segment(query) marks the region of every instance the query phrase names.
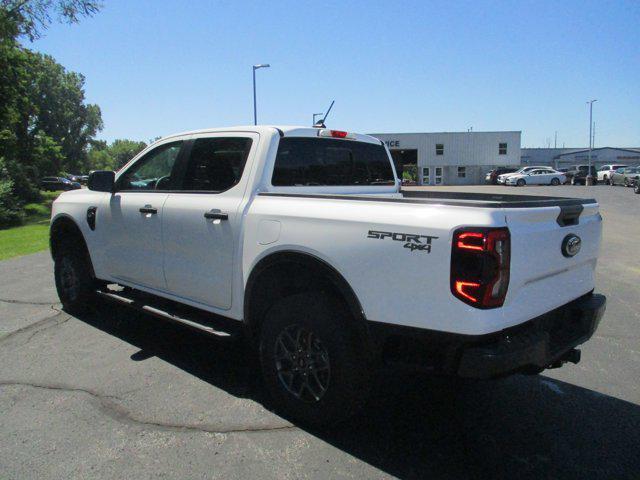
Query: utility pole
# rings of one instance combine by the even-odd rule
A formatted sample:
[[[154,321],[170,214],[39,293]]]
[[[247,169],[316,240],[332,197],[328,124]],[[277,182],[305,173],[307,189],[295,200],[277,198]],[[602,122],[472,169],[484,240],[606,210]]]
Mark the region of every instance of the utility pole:
[[[555,131],[554,140],[554,149],[557,148],[557,131]]]
[[[595,99],[587,102],[585,102],[589,104],[590,108],[589,125],[590,123],[589,138],[589,145],[588,166],[589,170],[586,177],[585,181],[585,185],[589,186],[593,185],[593,177],[591,173],[592,146],[593,138],[592,134],[593,128],[593,103],[597,101],[597,99]]]

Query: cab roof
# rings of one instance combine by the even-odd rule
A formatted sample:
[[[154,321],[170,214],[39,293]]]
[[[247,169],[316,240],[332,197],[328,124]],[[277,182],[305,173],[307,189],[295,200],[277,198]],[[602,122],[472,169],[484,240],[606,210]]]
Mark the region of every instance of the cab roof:
[[[158,140],[161,141],[174,137],[211,133],[238,132],[255,132],[261,134],[272,134],[277,133],[284,137],[318,137],[319,130],[338,130],[330,128],[321,129],[323,128],[297,126],[273,125],[252,125],[248,126],[244,126],[236,126],[217,128],[208,128],[189,131],[168,135]],[[355,133],[348,131],[354,137],[347,139],[369,143],[379,144],[383,143],[378,139],[368,135]]]

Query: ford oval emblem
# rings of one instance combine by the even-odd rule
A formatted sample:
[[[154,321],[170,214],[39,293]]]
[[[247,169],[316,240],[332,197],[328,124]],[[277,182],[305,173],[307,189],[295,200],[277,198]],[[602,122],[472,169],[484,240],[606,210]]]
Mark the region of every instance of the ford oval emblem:
[[[579,253],[581,246],[581,238],[574,234],[568,234],[564,239],[562,243],[562,248],[561,246],[562,254],[566,257],[572,257]]]

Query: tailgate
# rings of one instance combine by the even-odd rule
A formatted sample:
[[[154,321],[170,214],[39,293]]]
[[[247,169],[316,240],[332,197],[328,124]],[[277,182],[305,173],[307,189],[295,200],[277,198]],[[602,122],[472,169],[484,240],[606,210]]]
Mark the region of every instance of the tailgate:
[[[582,205],[562,206],[550,206],[531,208],[505,208],[506,221],[511,233],[511,277],[505,305],[521,308],[532,317],[562,305],[594,289],[594,274],[601,241],[602,220],[597,202]],[[580,247],[578,252],[572,256],[562,244],[575,236],[579,238]]]

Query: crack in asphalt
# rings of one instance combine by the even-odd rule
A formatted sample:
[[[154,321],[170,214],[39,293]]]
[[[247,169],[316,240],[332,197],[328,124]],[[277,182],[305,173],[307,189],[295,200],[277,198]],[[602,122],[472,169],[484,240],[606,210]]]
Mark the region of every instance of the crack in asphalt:
[[[40,329],[38,329],[31,334],[22,345],[23,346],[29,343],[34,337],[42,332],[54,327],[57,327],[62,325],[69,321],[72,317],[68,315],[64,320],[58,322],[54,322],[53,321],[51,325],[47,325]],[[48,317],[49,320],[51,320],[59,315],[52,317]]]
[[[120,422],[171,431],[192,431],[204,433],[223,434],[248,433],[262,433],[278,431],[294,430],[298,428],[292,424],[260,427],[234,427],[226,429],[207,425],[194,425],[146,420],[135,417],[129,410],[112,400],[122,401],[121,397],[103,394],[86,388],[74,387],[61,384],[50,384],[5,380],[0,380],[0,386],[13,386],[71,393],[82,393],[97,401],[100,408],[106,415]]]
[[[55,313],[52,315],[18,329],[10,332],[0,337],[0,343],[2,343],[9,339],[21,334],[38,328],[44,325],[47,325],[45,329],[60,325],[67,322],[72,317],[62,311],[57,309],[52,304],[51,308]],[[25,344],[36,334],[44,329],[37,330],[30,336]],[[65,320],[60,320],[61,317]],[[51,323],[51,326],[46,324]]]
[[[42,302],[26,301],[11,299],[6,299],[0,298],[0,302],[9,303],[9,304],[30,305],[43,306],[60,304],[58,303],[60,302]]]

